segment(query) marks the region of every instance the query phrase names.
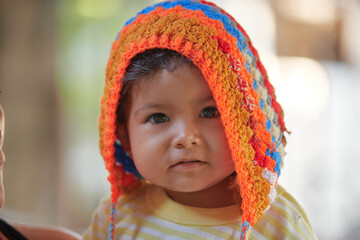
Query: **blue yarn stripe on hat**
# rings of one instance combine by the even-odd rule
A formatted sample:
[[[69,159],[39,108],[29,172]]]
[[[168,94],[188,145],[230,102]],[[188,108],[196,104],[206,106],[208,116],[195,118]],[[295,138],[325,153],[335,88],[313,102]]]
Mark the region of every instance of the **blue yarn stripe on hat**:
[[[111,220],[108,232],[108,240],[113,240],[112,236],[115,229],[116,215],[116,205],[114,202],[111,207],[111,218],[110,218]]]
[[[137,178],[142,179],[144,179],[138,171],[133,161],[129,156],[120,143],[121,142],[116,141],[114,144],[115,149],[115,153],[116,163],[122,165],[125,172],[131,173],[135,175]]]

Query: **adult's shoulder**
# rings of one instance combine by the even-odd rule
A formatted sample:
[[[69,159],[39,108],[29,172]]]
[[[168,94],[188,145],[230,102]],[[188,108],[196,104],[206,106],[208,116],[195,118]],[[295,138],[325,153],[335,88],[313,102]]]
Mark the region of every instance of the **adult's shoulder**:
[[[1,219],[0,220],[0,239],[13,239],[26,240],[25,236],[19,232],[19,230],[15,228],[7,222],[5,220]]]

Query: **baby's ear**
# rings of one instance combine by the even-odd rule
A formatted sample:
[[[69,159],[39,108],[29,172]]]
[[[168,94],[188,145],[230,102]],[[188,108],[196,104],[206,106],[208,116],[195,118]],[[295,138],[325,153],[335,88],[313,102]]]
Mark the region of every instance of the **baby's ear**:
[[[116,136],[119,141],[120,139],[121,144],[124,149],[130,156],[131,158],[131,149],[128,134],[127,128],[125,124],[124,123],[120,123],[117,125],[116,132]]]

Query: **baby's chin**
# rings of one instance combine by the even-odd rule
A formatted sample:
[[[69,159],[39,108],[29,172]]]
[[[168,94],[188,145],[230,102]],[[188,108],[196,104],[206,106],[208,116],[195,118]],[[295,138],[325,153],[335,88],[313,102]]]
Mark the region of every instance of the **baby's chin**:
[[[183,183],[174,184],[167,186],[159,186],[166,190],[169,191],[181,193],[199,193],[215,187],[221,182],[224,180],[216,180],[218,181],[208,182],[196,182],[198,183],[193,182],[185,184]]]

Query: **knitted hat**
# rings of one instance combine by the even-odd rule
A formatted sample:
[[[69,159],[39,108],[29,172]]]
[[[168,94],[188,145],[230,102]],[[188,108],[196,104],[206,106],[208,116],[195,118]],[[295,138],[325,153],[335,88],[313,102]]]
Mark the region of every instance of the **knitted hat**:
[[[275,190],[284,153],[285,138],[283,134],[286,130],[283,120],[282,110],[276,99],[273,86],[269,82],[267,74],[260,60],[257,52],[243,28],[226,12],[212,3],[205,1],[181,0],[160,3],[144,9],[127,22],[112,45],[111,54],[107,67],[104,94],[101,101],[101,112],[99,121],[100,141],[100,147],[109,175],[108,179],[111,184],[111,199],[112,203],[109,239],[113,239],[116,220],[116,211],[115,206],[119,196],[123,193],[129,193],[137,188],[142,178],[136,169],[132,161],[121,146],[120,142],[116,138],[116,113],[119,102],[122,85],[122,79],[132,58],[145,50],[156,48],[164,48],[176,51],[190,59],[201,71],[212,92],[218,108],[232,154],[242,199],[241,207],[242,213],[242,228],[241,239],[245,239],[247,229],[258,222],[276,195]]]

